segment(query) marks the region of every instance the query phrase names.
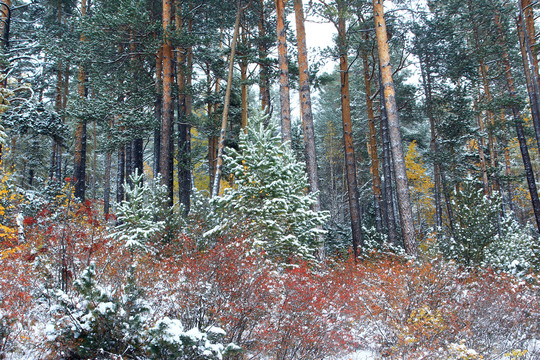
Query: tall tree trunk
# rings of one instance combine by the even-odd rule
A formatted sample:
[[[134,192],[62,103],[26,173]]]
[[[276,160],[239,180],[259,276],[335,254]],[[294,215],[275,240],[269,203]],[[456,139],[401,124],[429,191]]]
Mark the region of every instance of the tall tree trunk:
[[[268,51],[266,43],[266,24],[264,0],[259,0],[259,64],[260,68],[259,79],[259,83],[261,107],[265,113],[270,113],[270,86],[268,76],[268,64],[267,66]]]
[[[242,57],[239,62],[240,63],[241,81],[241,129],[247,132],[248,120],[248,94],[247,75],[248,67],[247,54],[242,54],[241,53]],[[245,49],[248,45],[247,40],[246,30],[243,24],[242,29],[242,42]],[[263,98],[261,89],[261,91],[261,101]],[[263,76],[261,73],[261,81]],[[265,110],[264,106],[262,110]],[[261,68],[261,72],[263,71]]]
[[[59,169],[58,164],[61,166],[61,162],[62,148],[61,139],[59,136],[53,138],[53,144],[52,148],[51,159],[50,178],[57,181],[61,181],[61,167]],[[59,116],[63,111],[63,104],[62,100],[63,90],[63,83],[62,62],[58,61],[57,65],[58,67],[57,72],[55,102],[55,110]]]
[[[438,157],[436,123],[433,111],[432,79],[430,69],[431,67],[429,55],[425,59],[420,61],[420,65],[424,94],[426,99],[427,113],[430,125],[430,132],[431,136],[430,143],[430,149],[434,157],[433,165],[434,183],[434,196],[436,212],[436,224],[437,228],[442,228],[442,216],[441,193],[441,180],[440,167]]]
[[[104,181],[103,210],[106,217],[110,214],[110,204],[111,200],[110,198],[111,190],[111,176],[112,158],[112,154],[111,150],[107,149],[105,155],[105,166]],[[109,127],[112,129],[114,125],[113,121],[111,119],[109,122]],[[108,139],[110,142],[110,138],[108,135]]]
[[[173,53],[169,33],[172,29],[172,0],[163,0],[163,9],[162,24],[164,32],[163,47],[163,88],[161,133],[160,154],[160,167],[162,178],[162,183],[167,186],[169,199],[169,204],[172,206],[174,200],[173,169],[173,151],[174,147],[173,140],[173,121],[174,113],[173,106],[174,102],[173,97],[173,84],[174,80],[173,61]]]
[[[482,176],[482,182],[484,191],[484,195],[490,197],[490,190],[488,178],[487,167],[484,150],[484,139],[480,135],[477,140],[478,142],[477,147],[478,145],[478,152],[480,161]],[[482,134],[485,130],[484,124],[480,112],[475,103],[475,108],[477,115],[477,123]]]
[[[532,65],[534,77],[539,78],[539,68],[537,51],[531,51],[536,48],[536,32],[535,28],[534,19],[533,6],[536,4],[531,2],[531,0],[521,0],[520,7],[520,12],[522,17],[525,22],[525,34],[527,35],[528,41],[527,51],[531,58]]]
[[[528,150],[528,147],[522,123],[521,115],[519,109],[514,105],[512,108],[512,112],[517,135],[520,146],[520,150],[528,184],[529,192],[537,226],[540,231],[540,202],[536,185],[535,178]],[[495,19],[497,26],[499,38],[503,49],[502,58],[507,84],[511,98],[515,99],[517,96],[508,53],[505,42],[505,37],[500,20],[500,16],[496,12]]]
[[[450,197],[450,191],[448,188],[448,184],[446,179],[445,172],[444,168],[442,164],[440,164],[440,168],[441,180],[444,198],[445,198],[445,203],[447,212],[449,228],[450,228],[450,237],[454,237],[455,233],[454,220],[453,209]]]
[[[62,150],[61,137],[53,137],[51,157],[50,179],[54,179],[59,182],[61,181],[61,160]],[[64,91],[63,82],[63,65],[61,60],[57,60],[57,72],[55,102],[54,108],[58,115],[63,114],[63,89]],[[2,15],[0,21],[2,21],[1,27],[4,29],[8,23],[3,23],[8,20],[8,13],[4,14],[4,5],[9,11],[9,6],[0,4]],[[62,9],[62,4],[58,2],[57,11],[57,19],[59,27],[62,23],[63,14]],[[69,76],[66,73],[66,78]],[[60,164],[60,167],[57,165]]]
[[[347,35],[347,31],[344,10],[342,5],[342,1],[338,1],[338,38],[340,57],[341,98],[343,130],[343,137],[347,175],[349,206],[353,244],[353,251],[355,258],[361,254],[363,246],[362,228],[362,224],[356,175],[356,163],[352,133],[349,84],[348,52]]]
[[[382,88],[382,80],[379,72],[380,119],[382,150],[384,184],[384,209],[383,216],[385,224],[388,230],[388,239],[391,244],[397,245],[398,243],[394,207],[392,181],[392,173],[391,168],[392,166],[390,141],[388,128],[387,115]]]
[[[540,152],[540,80],[537,73],[538,61],[531,49],[531,36],[529,36],[529,27],[525,20],[526,16],[521,3],[520,4],[520,12],[517,19],[517,28],[519,37],[521,54],[522,56],[524,71],[530,103],[532,119],[535,131],[538,151]],[[534,23],[533,25],[533,35],[534,33]]]
[[[191,91],[192,55],[192,51],[191,47],[180,47],[177,52],[177,82],[179,90],[178,97],[178,171],[179,193],[179,202],[183,205],[185,214],[189,214],[190,208],[191,184],[191,147],[190,130],[191,104],[192,100]],[[182,29],[190,33],[192,29],[192,20],[189,19],[186,27],[182,20],[181,5],[179,0],[176,0],[176,13],[175,17],[176,21],[178,35]]]
[[[485,64],[484,58],[480,55],[478,59],[479,66],[482,79],[485,100],[488,106],[487,115],[488,122],[493,128],[494,122],[493,112],[489,108],[491,97],[487,75],[487,68]],[[484,140],[481,135],[478,140],[478,149],[482,175],[482,180],[485,196],[491,196],[491,187],[490,189],[484,150]],[[496,157],[495,155],[493,134],[490,128],[488,136],[488,146],[491,160],[491,164],[495,167]],[[475,46],[477,53],[481,52],[480,36],[479,31],[477,26],[473,26],[473,34]],[[472,1],[468,0],[468,6],[471,23],[476,23]],[[479,112],[476,119],[481,132],[485,132],[484,122]],[[496,184],[494,187],[497,188]]]
[[[373,5],[375,25],[375,30],[377,38],[377,43],[387,115],[396,182],[397,195],[400,215],[400,220],[403,236],[405,252],[412,256],[417,256],[417,244],[415,236],[409,190],[404,157],[397,106],[395,98],[394,84],[393,84],[389,50],[387,39],[386,26],[384,17],[383,0],[373,0]]]
[[[310,193],[318,193],[319,189],[318,182],[318,177],[313,119],[311,104],[311,96],[307,53],[306,36],[304,22],[304,16],[302,0],[294,0],[297,38],[298,54],[299,79],[300,85],[301,116],[303,124],[306,164],[310,189]],[[317,197],[317,202],[314,207],[314,211],[320,211],[320,202],[318,194]]]
[[[294,0],[297,41],[298,55],[300,104],[301,115],[303,126],[305,151],[306,165],[310,193],[316,194],[316,200],[312,210],[315,212],[319,212],[321,208],[319,191],[317,161],[313,120],[309,74],[307,53],[306,34],[305,32],[303,4],[302,0]],[[326,259],[324,244],[320,246],[318,257],[322,262]]]
[[[143,168],[143,141],[142,137],[138,136],[132,140],[131,147],[131,171],[140,175],[143,174],[144,169]],[[137,51],[137,44],[134,39],[133,34],[130,34],[130,54],[131,70],[133,73],[134,77],[136,77],[137,73],[142,65],[141,64],[139,56],[136,55]]]
[[[161,150],[161,132],[162,110],[162,76],[163,54],[163,48],[161,45],[157,52],[156,57],[155,80],[155,84],[154,86],[156,91],[154,105],[154,114],[155,122],[154,137],[153,160],[154,160],[153,167],[153,175],[155,176],[161,173],[161,168],[160,166],[161,158],[160,154]]]
[[[285,21],[286,19],[285,9],[287,0],[275,0],[277,17],[277,33],[278,55],[278,61],[280,73],[280,95],[281,119],[282,141],[287,143],[287,140],[292,147],[291,129],[290,108],[289,81],[289,77],[287,51],[287,45]]]
[[[373,107],[373,103],[371,87],[371,78],[370,69],[367,50],[363,49],[362,51],[363,69],[366,99],[366,106],[368,118],[369,136],[368,146],[371,163],[370,167],[372,179],[372,186],[375,200],[376,226],[378,231],[382,231],[383,226],[383,222],[381,214],[382,210],[382,197],[381,184],[382,184],[379,171],[379,164],[377,140],[377,136],[375,124],[375,117]],[[366,32],[365,36],[367,41],[369,40],[369,36]]]
[[[116,197],[117,204],[124,200],[124,190],[123,185],[125,181],[125,155],[124,148],[125,147],[121,146],[118,151],[117,171],[116,184],[117,188]]]
[[[110,214],[110,203],[111,181],[111,153],[108,149],[105,155],[105,163],[104,184],[103,207],[103,211],[106,216]]]
[[[87,133],[87,128],[86,119],[79,119],[77,124],[75,136],[74,172],[74,179],[75,183],[74,190],[74,196],[82,201],[85,201],[85,189],[86,185],[85,181],[86,171],[86,155]],[[78,90],[78,95],[82,98],[86,98],[87,89],[85,84],[86,80],[86,73],[82,65],[79,67],[78,82],[79,80]],[[86,0],[81,0],[81,16],[85,18],[87,11],[87,4]],[[79,41],[84,42],[86,37],[82,33]]]
[[[230,107],[230,98],[234,67],[234,61],[238,37],[241,14],[245,8],[241,6],[238,1],[237,7],[237,11],[232,42],[231,45],[231,50],[229,60],[229,69],[228,78],[223,111],[222,120],[217,152],[217,157],[214,181],[212,189],[212,196],[219,196],[219,191],[222,171],[224,144],[225,140],[229,107]]]

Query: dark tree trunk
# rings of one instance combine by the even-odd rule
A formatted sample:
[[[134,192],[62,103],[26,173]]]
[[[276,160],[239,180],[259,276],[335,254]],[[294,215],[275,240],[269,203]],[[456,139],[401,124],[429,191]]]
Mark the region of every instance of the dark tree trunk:
[[[124,190],[123,186],[125,179],[125,158],[124,147],[120,147],[118,151],[117,177],[116,185],[117,187],[116,201],[119,203],[124,200]]]
[[[536,185],[535,178],[528,150],[528,147],[523,128],[521,116],[520,112],[515,105],[512,108],[512,112],[517,135],[520,146],[523,164],[527,179],[532,206],[534,213],[537,227],[540,231],[540,202]],[[508,88],[511,98],[516,99],[517,97],[508,52],[505,43],[505,37],[500,20],[500,16],[496,12],[495,19],[498,30],[498,34],[503,48],[502,59],[505,71],[506,79]]]

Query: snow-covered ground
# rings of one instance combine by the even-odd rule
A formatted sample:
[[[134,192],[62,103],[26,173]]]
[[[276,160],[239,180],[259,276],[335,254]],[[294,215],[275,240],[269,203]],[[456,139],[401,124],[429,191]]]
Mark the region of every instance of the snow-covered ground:
[[[354,353],[343,356],[339,358],[332,360],[369,360],[376,359],[375,355],[372,352],[364,350],[361,350]]]

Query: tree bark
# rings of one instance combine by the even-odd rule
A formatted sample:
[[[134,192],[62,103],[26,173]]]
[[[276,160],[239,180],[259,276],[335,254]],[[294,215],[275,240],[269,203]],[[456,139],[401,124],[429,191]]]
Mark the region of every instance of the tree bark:
[[[11,18],[11,12],[12,0],[5,0],[0,2],[0,46],[4,51],[7,50],[9,43],[10,26]]]
[[[241,79],[241,129],[247,132],[248,120],[248,94],[247,75],[248,67],[247,54],[238,54],[243,56],[239,62],[240,63]],[[244,24],[242,27],[242,42],[245,48],[248,46],[245,26]],[[262,89],[261,91],[261,100],[262,98]],[[261,72],[263,71],[261,68]]]
[[[124,148],[125,147],[121,146],[118,151],[117,171],[116,184],[117,187],[116,200],[118,204],[124,200],[124,190],[123,186],[125,179],[125,155]]]
[[[161,132],[160,155],[160,167],[162,178],[162,183],[167,186],[169,199],[169,203],[171,207],[174,201],[173,168],[173,151],[174,147],[173,140],[173,119],[174,115],[173,111],[173,84],[174,80],[173,63],[173,54],[169,32],[172,31],[172,0],[163,0],[163,9],[162,24],[164,32],[163,47],[163,86],[162,88],[163,94]]]
[[[275,0],[277,17],[277,28],[278,61],[280,73],[280,95],[281,117],[282,140],[284,143],[288,141],[292,147],[291,129],[290,106],[289,83],[289,77],[287,51],[287,45],[285,21],[286,17],[285,10],[287,0]]]
[[[373,107],[373,103],[371,87],[371,78],[370,69],[367,50],[363,49],[362,52],[363,68],[364,82],[365,86],[366,104],[368,118],[369,136],[368,146],[371,163],[370,169],[372,178],[372,186],[375,200],[376,224],[378,231],[382,231],[383,226],[383,222],[381,214],[382,210],[382,198],[381,183],[382,185],[379,169],[379,164],[377,138],[375,123],[375,117]],[[365,36],[366,40],[369,40],[369,36],[366,32]]]
[[[388,231],[388,239],[391,244],[397,245],[398,243],[394,207],[394,200],[392,182],[392,173],[391,169],[392,165],[390,140],[388,130],[387,114],[385,106],[384,95],[382,89],[382,80],[379,72],[380,119],[381,127],[382,150],[384,185],[384,206],[383,219]]]
[[[528,184],[529,192],[531,199],[532,206],[535,217],[537,227],[540,231],[540,202],[536,185],[534,172],[533,171],[528,148],[527,142],[524,131],[520,112],[516,105],[512,105],[512,112],[517,135],[520,146],[520,150]],[[507,48],[505,42],[505,37],[500,20],[500,16],[496,12],[495,17],[499,38],[503,49],[502,58],[503,65],[505,70],[506,80],[510,95],[512,99],[517,99],[517,96],[515,87]]]
[[[86,171],[86,155],[87,133],[87,128],[86,119],[79,119],[77,125],[75,135],[74,166],[74,180],[75,184],[74,189],[74,196],[82,201],[85,201],[85,189],[86,185],[85,181]],[[79,67],[78,82],[79,80],[78,89],[78,94],[80,98],[86,98],[87,89],[85,84],[86,80],[86,73],[82,65]],[[86,0],[81,0],[81,16],[85,18],[87,11],[87,4]],[[80,42],[84,42],[86,37],[82,33],[80,37]]]
[[[266,113],[270,113],[270,86],[268,76],[268,67],[267,63],[268,51],[266,43],[266,22],[265,13],[264,0],[259,0],[259,67],[260,65],[259,82],[261,109]]]
[[[177,82],[179,90],[178,95],[178,172],[179,194],[179,201],[183,206],[184,212],[187,216],[190,210],[191,182],[191,153],[190,120],[192,108],[192,97],[190,92],[192,76],[192,48],[188,46],[177,49]],[[177,26],[177,34],[183,29],[190,33],[192,29],[192,19],[188,20],[187,26],[183,23],[181,10],[181,5],[179,0],[177,0],[175,18]]]
[[[341,99],[343,130],[343,137],[347,176],[349,207],[349,212],[351,224],[353,244],[353,251],[355,258],[361,254],[363,246],[362,228],[362,224],[356,175],[356,163],[352,133],[349,81],[347,31],[344,10],[342,5],[342,1],[338,1],[338,38],[340,58]]]
[[[110,201],[111,179],[111,153],[107,150],[105,157],[105,163],[104,184],[103,207],[104,214],[106,216],[110,214]]]
[[[238,36],[241,15],[244,9],[238,2],[237,7],[237,11],[232,42],[231,45],[231,50],[229,60],[229,69],[227,85],[224,104],[220,134],[217,151],[217,156],[215,174],[212,190],[212,196],[219,196],[219,191],[222,171],[224,144],[225,140],[229,107],[230,107],[230,98],[234,68],[234,61]]]
[[[430,125],[430,132],[431,136],[430,141],[430,149],[434,157],[433,165],[434,189],[434,196],[436,212],[436,225],[438,229],[442,228],[442,216],[441,193],[441,178],[440,167],[438,157],[436,122],[433,112],[433,105],[432,82],[430,67],[430,59],[428,55],[426,58],[420,61],[420,67],[425,98],[426,98],[427,112]]]
[[[298,55],[300,107],[303,126],[306,166],[310,193],[315,194],[315,202],[312,209],[315,213],[321,211],[318,177],[317,160],[311,99],[309,73],[307,53],[306,34],[305,32],[303,4],[302,0],[294,0],[297,41]],[[326,257],[324,243],[319,250],[318,256],[320,261],[325,261]]]
[[[538,61],[531,49],[531,36],[529,36],[529,25],[525,22],[526,15],[522,7],[522,3],[520,3],[520,11],[517,20],[517,27],[521,53],[523,62],[525,79],[526,79],[527,91],[529,96],[532,119],[535,131],[535,134],[539,153],[540,151],[540,81],[537,73]],[[534,35],[534,23],[532,27]]]
[[[309,185],[311,193],[318,193],[319,189],[318,182],[318,177],[313,119],[311,104],[311,97],[307,53],[306,36],[304,24],[304,16],[302,0],[294,0],[298,53],[298,58],[300,89],[301,114],[303,125],[306,163]],[[319,195],[317,195],[317,200],[313,210],[320,211],[320,202]]]
[[[403,150],[397,106],[395,98],[395,93],[390,62],[390,57],[387,39],[386,26],[384,17],[383,0],[373,0],[373,4],[375,27],[383,87],[388,120],[390,137],[396,182],[397,195],[400,215],[400,220],[403,236],[404,246],[406,253],[412,256],[417,256],[417,246],[413,221],[411,204]]]
[[[160,154],[161,150],[161,132],[162,110],[162,76],[163,54],[163,48],[161,45],[157,52],[156,57],[155,80],[154,86],[156,91],[155,95],[154,108],[155,127],[154,132],[154,140],[153,157],[154,161],[153,166],[153,173],[154,177],[161,173],[161,169],[160,164],[161,158]]]

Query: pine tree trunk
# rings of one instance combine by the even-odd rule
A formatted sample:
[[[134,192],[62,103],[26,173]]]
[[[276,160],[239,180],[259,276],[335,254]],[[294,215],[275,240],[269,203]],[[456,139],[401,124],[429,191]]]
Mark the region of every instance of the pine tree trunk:
[[[487,170],[487,165],[484,152],[484,139],[479,136],[478,143],[478,149],[482,175],[482,181],[485,195],[487,196],[491,195]],[[487,78],[487,69],[483,58],[479,56],[478,60],[479,64],[480,72],[482,78],[485,98],[488,106],[491,101],[491,95],[489,90],[489,86]],[[488,144],[492,165],[495,165],[495,154],[492,133],[490,129],[488,139]],[[477,25],[473,26],[473,34],[475,46],[477,52],[481,52],[480,37]],[[470,17],[471,23],[475,24],[476,20],[474,16],[473,7],[471,0],[468,0],[469,15]],[[479,111],[477,117],[477,122],[482,134],[485,130],[484,122]],[[492,111],[488,109],[487,114],[488,121],[493,127],[494,123],[494,120]]]
[[[448,222],[450,230],[450,236],[453,237],[455,236],[454,220],[453,209],[450,197],[450,191],[448,188],[448,184],[446,179],[445,172],[444,168],[442,164],[440,164],[440,170],[443,193],[445,200],[446,209],[447,209]]]
[[[484,139],[480,136],[477,141],[478,141],[478,152],[480,161],[482,176],[482,182],[484,191],[484,195],[490,197],[490,190],[488,178],[486,161],[485,157],[484,148]],[[483,121],[480,113],[477,108],[475,103],[475,107],[477,114],[477,123],[482,134],[485,130]]]
[[[174,80],[173,63],[173,53],[170,38],[168,32],[172,30],[172,7],[171,0],[163,0],[163,11],[162,24],[164,32],[163,53],[163,85],[162,89],[163,93],[160,153],[160,167],[162,178],[162,183],[167,186],[169,199],[169,203],[171,207],[174,201],[173,170],[173,152],[174,148],[173,139],[173,120],[174,115],[173,104],[173,84]]]
[[[302,0],[294,0],[297,41],[298,55],[300,108],[303,126],[306,166],[310,194],[316,194],[316,200],[312,210],[317,213],[321,210],[319,190],[316,148],[315,143],[314,127],[312,109],[308,62],[307,53],[306,35],[305,30],[303,4]],[[320,261],[325,261],[326,257],[324,243],[319,250],[318,257]]]
[[[338,37],[340,57],[341,98],[343,130],[343,137],[347,175],[349,206],[353,244],[353,251],[355,258],[361,254],[363,246],[362,227],[362,222],[360,209],[356,175],[356,163],[352,133],[349,85],[349,73],[347,52],[348,52],[346,23],[341,5],[342,1],[338,1]]]
[[[53,143],[51,157],[51,161],[50,178],[60,182],[61,180],[61,164],[62,146],[60,137],[53,138]],[[64,83],[62,69],[63,65],[61,59],[57,63],[56,93],[55,100],[55,111],[60,115],[63,111],[63,89],[64,91],[63,82]],[[59,27],[62,23],[63,14],[62,9],[62,4],[58,2],[57,11],[57,19]],[[8,24],[3,22],[8,20],[8,14],[3,13],[4,9],[2,7],[1,25],[3,28]],[[70,75],[69,74],[65,74],[66,78]],[[6,5],[6,9],[10,8]]]
[[[512,108],[512,112],[517,135],[520,146],[520,150],[529,189],[529,192],[537,226],[540,231],[540,202],[536,185],[535,178],[528,150],[528,147],[522,123],[521,115],[518,108],[514,105]],[[501,43],[503,51],[502,56],[503,65],[505,70],[506,79],[508,88],[511,98],[516,99],[517,97],[508,52],[505,43],[505,37],[500,20],[499,14],[496,12],[495,19],[497,25],[498,33]]]
[[[75,135],[74,166],[74,179],[75,183],[74,190],[74,196],[82,201],[85,201],[85,189],[86,185],[85,181],[86,171],[86,155],[87,133],[86,119],[79,119],[77,125]],[[78,79],[79,83],[78,88],[78,95],[82,98],[86,98],[86,92],[87,92],[85,84],[86,80],[86,73],[83,67],[81,65],[79,69]],[[86,0],[81,0],[81,15],[82,17],[86,16],[87,8]],[[80,42],[84,42],[86,37],[82,34],[80,38]]]
[[[277,33],[278,55],[278,61],[280,73],[280,95],[281,119],[282,141],[287,143],[287,140],[292,147],[291,129],[290,108],[289,81],[289,77],[287,51],[286,26],[285,25],[286,18],[285,9],[287,0],[275,0],[277,17]]]
[[[310,193],[318,193],[319,189],[318,182],[318,177],[313,119],[311,104],[311,96],[307,52],[306,37],[304,23],[304,16],[302,0],[294,0],[298,53],[298,60],[300,89],[301,115],[303,124],[306,164],[310,189]],[[317,202],[314,207],[314,211],[320,211],[320,202],[318,194],[317,197]]]
[[[192,76],[192,47],[181,47],[177,49],[177,55],[176,59],[177,67],[178,101],[178,172],[179,194],[179,202],[183,205],[185,214],[189,214],[190,208],[191,184],[191,153],[190,120],[192,108],[192,97],[190,92]],[[182,30],[191,33],[193,20],[189,19],[186,27],[182,19],[181,2],[177,0],[175,18],[177,29],[177,33],[179,36]]]
[[[57,181],[61,181],[61,168],[58,167],[58,164],[61,163],[62,146],[60,137],[54,137],[53,142],[51,158],[50,178]],[[63,96],[63,74],[61,69],[62,67],[62,62],[58,61],[57,65],[58,67],[57,71],[55,105],[55,111],[60,115],[63,111],[62,94]]]
[[[379,75],[380,115],[382,147],[383,162],[384,190],[383,196],[384,200],[384,207],[383,218],[388,231],[388,239],[391,244],[397,245],[398,243],[393,197],[392,178],[392,173],[391,169],[392,165],[390,140],[388,130],[387,116],[382,88],[382,80],[380,74]]]
[[[432,79],[430,73],[431,65],[429,55],[424,61],[420,60],[420,67],[425,98],[426,98],[427,112],[430,125],[430,131],[431,135],[430,144],[430,149],[434,158],[433,164],[434,184],[434,196],[436,212],[436,222],[437,228],[442,228],[442,216],[441,193],[441,181],[440,168],[438,158],[436,123],[433,113]]]
[[[11,18],[11,14],[12,0],[4,0],[0,2],[0,46],[4,51],[7,50],[9,43],[10,28]]]
[[[238,6],[236,17],[229,61],[229,71],[226,92],[224,102],[224,106],[219,140],[217,150],[217,155],[215,172],[214,181],[212,189],[212,196],[218,196],[219,192],[222,170],[224,145],[226,134],[228,114],[229,109],[234,67],[234,61],[238,36],[241,15],[244,9],[239,3]]]
[[[162,110],[162,75],[163,53],[163,47],[160,46],[157,52],[156,57],[155,82],[155,92],[156,90],[154,105],[154,114],[155,122],[154,137],[153,160],[154,160],[153,167],[153,175],[155,176],[161,173],[161,169],[160,164],[161,158],[160,154],[161,148],[161,132]]]
[[[103,211],[106,216],[110,214],[110,202],[111,180],[111,154],[108,150],[105,155],[105,167],[104,180]]]
[[[133,183],[131,178],[133,173],[133,150],[132,141],[130,141],[125,144],[124,143],[125,165],[125,179],[130,187],[131,188],[133,187]]]
[[[373,0],[374,16],[378,50],[387,116],[389,127],[389,131],[396,183],[397,194],[400,216],[400,220],[403,236],[405,252],[412,256],[417,256],[417,246],[414,227],[413,223],[412,210],[404,157],[397,106],[395,98],[395,93],[390,62],[390,58],[383,7],[383,0]]]
[[[523,63],[528,95],[529,95],[531,114],[538,146],[538,151],[540,152],[540,81],[537,75],[537,71],[538,61],[531,49],[531,38],[528,32],[528,25],[525,21],[526,16],[522,8],[520,6],[520,12],[517,21],[517,27],[520,43],[520,47]]]
[[[363,70],[366,99],[366,106],[368,118],[369,136],[368,146],[371,163],[372,186],[375,200],[376,223],[377,231],[382,231],[383,226],[382,213],[382,197],[381,184],[382,184],[379,171],[379,164],[377,140],[377,136],[375,124],[375,117],[373,107],[373,103],[371,87],[371,79],[369,62],[368,58],[368,54],[366,50],[362,50]],[[370,36],[366,33],[366,41]]]
[[[268,67],[267,63],[268,51],[266,43],[266,31],[265,26],[266,22],[264,0],[259,0],[259,65],[260,66],[259,81],[260,96],[261,108],[265,113],[270,113],[270,86],[268,76]]]
[[[248,120],[248,96],[247,73],[248,69],[247,54],[242,54],[242,59],[238,62],[240,63],[241,79],[241,129],[247,132]],[[246,37],[246,29],[242,25],[242,42],[245,47],[249,46],[248,45]],[[261,89],[261,100],[263,99]],[[263,75],[261,73],[261,81]],[[265,110],[264,106],[262,110]],[[261,68],[261,72],[263,71]]]
[[[125,157],[124,148],[125,147],[121,146],[118,151],[117,171],[116,184],[117,188],[116,197],[117,204],[124,200],[124,190],[123,186],[125,179],[124,175],[125,173]]]

